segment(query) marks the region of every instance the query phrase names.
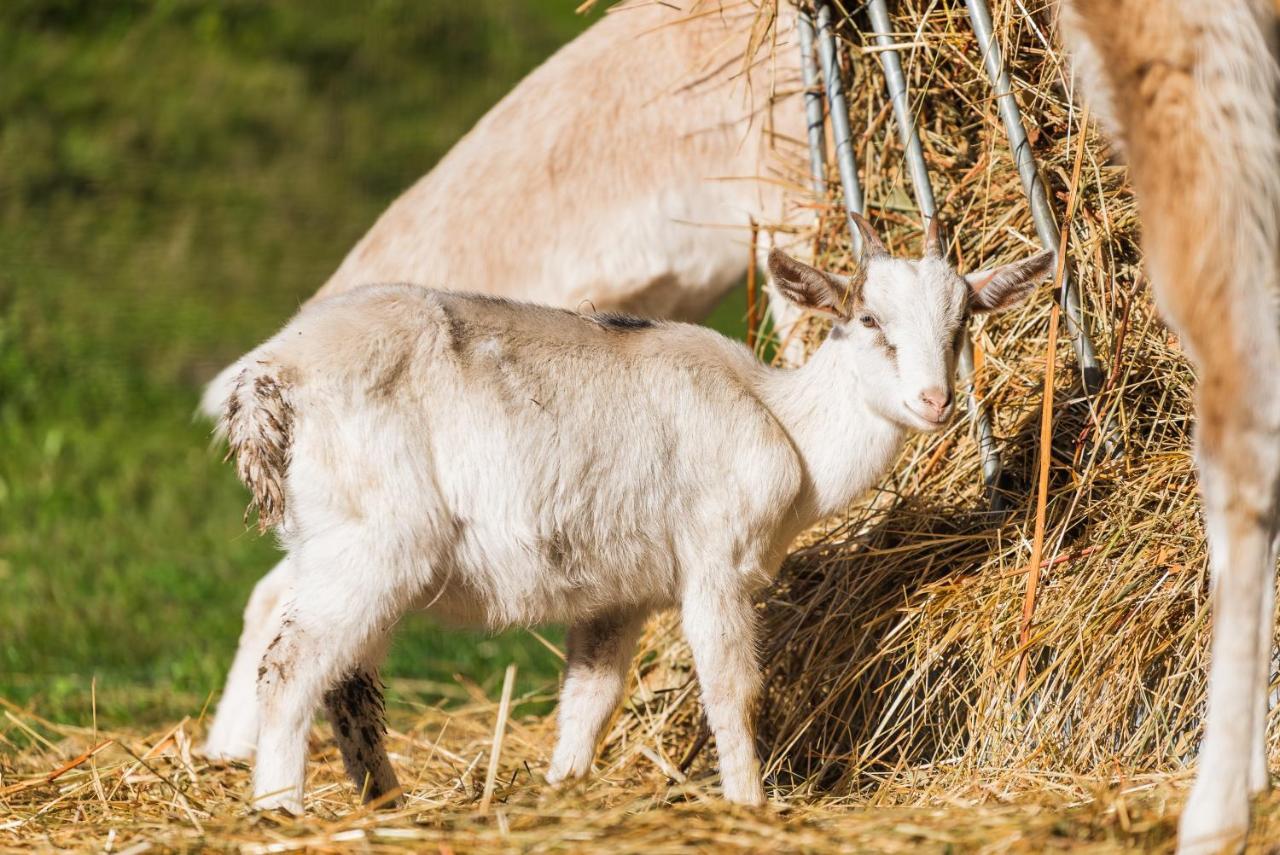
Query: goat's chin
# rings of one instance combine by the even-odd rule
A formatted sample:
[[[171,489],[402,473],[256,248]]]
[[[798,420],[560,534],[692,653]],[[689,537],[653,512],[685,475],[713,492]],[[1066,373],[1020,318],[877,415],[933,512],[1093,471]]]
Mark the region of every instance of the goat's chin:
[[[950,422],[950,414],[946,417],[939,421],[933,421],[925,418],[907,407],[903,407],[898,420],[903,426],[913,431],[921,433],[936,433],[945,428]]]

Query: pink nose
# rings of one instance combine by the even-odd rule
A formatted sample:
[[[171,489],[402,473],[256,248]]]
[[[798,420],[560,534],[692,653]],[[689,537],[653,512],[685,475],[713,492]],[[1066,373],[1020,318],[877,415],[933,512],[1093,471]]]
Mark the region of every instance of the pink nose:
[[[924,407],[924,412],[936,421],[941,421],[948,412],[953,400],[951,390],[938,387],[934,387],[924,390],[920,395],[920,400]]]

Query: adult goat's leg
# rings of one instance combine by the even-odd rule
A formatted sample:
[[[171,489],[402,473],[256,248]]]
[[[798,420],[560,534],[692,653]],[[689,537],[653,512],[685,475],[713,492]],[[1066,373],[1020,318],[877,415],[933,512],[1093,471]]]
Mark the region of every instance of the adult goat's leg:
[[[1183,853],[1217,852],[1244,842],[1250,792],[1265,785],[1265,682],[1270,659],[1271,589],[1274,584],[1277,492],[1280,487],[1280,384],[1273,373],[1280,360],[1280,317],[1277,312],[1280,263],[1280,143],[1276,110],[1275,13],[1270,3],[1187,0],[1157,4],[1149,0],[1068,0],[1062,19],[1084,81],[1094,83],[1107,122],[1128,150],[1131,173],[1142,216],[1147,267],[1161,307],[1178,331],[1199,371],[1197,450],[1211,558],[1214,615],[1208,704],[1197,781],[1180,823],[1180,848]]]
[[[1227,845],[1240,845],[1248,823],[1248,799],[1267,784],[1265,733],[1273,608],[1277,487],[1280,483],[1280,428],[1263,420],[1246,399],[1218,400],[1222,393],[1206,386],[1201,393],[1199,455],[1202,494],[1210,547],[1214,611],[1208,705],[1197,779],[1180,824],[1182,852],[1217,852]],[[1219,404],[1236,407],[1224,421],[1212,413]]]
[[[1270,686],[1275,647],[1275,580],[1268,574],[1264,581],[1259,613],[1257,665],[1255,692],[1255,716],[1249,780],[1249,795],[1256,795],[1268,790],[1270,783],[1266,737],[1266,728],[1269,710]],[[1272,548],[1273,562],[1279,543],[1273,539]]]

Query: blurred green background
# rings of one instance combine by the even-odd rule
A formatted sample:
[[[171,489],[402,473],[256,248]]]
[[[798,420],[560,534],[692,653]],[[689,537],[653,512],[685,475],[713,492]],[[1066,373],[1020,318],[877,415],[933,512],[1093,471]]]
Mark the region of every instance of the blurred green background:
[[[218,370],[272,332],[321,284],[388,203],[426,170],[526,72],[600,15],[575,16],[573,0],[512,0],[339,2],[7,0],[0,5],[0,696],[53,719],[85,721],[95,680],[99,721],[135,725],[199,712],[221,683],[239,632],[241,611],[252,585],[278,558],[272,540],[251,533],[241,521],[246,495],[192,414],[201,386]],[[434,681],[473,680],[492,694],[507,662],[518,662],[524,688],[554,683],[557,659],[525,631],[498,636],[439,631],[417,618],[405,621],[385,672],[402,700],[440,701]],[[718,313],[721,326],[738,328],[742,310],[735,302]]]

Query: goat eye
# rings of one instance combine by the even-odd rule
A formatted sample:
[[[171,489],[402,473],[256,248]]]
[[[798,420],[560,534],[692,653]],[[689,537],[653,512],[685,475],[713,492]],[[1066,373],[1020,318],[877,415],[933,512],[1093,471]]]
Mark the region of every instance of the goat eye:
[[[865,327],[869,329],[876,329],[879,325],[875,317],[869,314],[862,314],[859,318],[860,323]]]

